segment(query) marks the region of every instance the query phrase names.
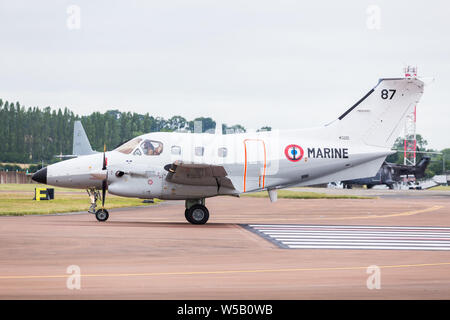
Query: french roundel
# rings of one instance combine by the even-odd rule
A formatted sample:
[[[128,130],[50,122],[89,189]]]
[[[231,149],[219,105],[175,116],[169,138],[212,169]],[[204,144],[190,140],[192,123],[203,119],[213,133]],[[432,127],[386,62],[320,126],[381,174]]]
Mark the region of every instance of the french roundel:
[[[291,162],[296,162],[302,159],[303,155],[304,155],[304,151],[300,146],[293,144],[289,145],[285,148],[285,154],[288,160],[293,161]]]

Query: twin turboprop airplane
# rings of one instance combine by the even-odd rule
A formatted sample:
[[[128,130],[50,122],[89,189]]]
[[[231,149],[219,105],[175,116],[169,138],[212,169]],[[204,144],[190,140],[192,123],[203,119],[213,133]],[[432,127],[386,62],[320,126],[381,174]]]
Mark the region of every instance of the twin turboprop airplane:
[[[391,148],[408,113],[418,102],[423,93],[424,83],[417,78],[387,78],[379,80],[378,84],[336,120],[323,127],[310,129],[230,134],[225,135],[204,133],[158,132],[141,135],[108,152],[96,153],[91,149],[86,137],[87,144],[82,151],[82,156],[50,165],[35,173],[32,178],[38,182],[62,187],[87,189],[92,201],[91,211],[95,210],[97,198],[102,199],[102,208],[94,212],[98,221],[106,221],[110,215],[104,206],[106,191],[114,195],[147,199],[153,198],[185,200],[185,217],[191,224],[205,224],[210,216],[205,204],[205,198],[223,195],[236,196],[243,193],[266,190],[272,202],[277,200],[277,189],[289,187],[319,184],[375,176],[386,156],[392,153]]]

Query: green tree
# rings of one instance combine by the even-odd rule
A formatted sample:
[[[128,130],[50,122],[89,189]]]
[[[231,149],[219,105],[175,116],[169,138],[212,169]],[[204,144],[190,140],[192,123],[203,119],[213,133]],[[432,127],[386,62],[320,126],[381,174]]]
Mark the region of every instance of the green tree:
[[[270,131],[273,129],[269,126],[265,126],[261,127],[261,128],[257,130],[257,132],[266,131]]]
[[[400,164],[404,164],[404,138],[399,136],[396,140],[392,149],[393,150],[397,151],[397,152],[393,154],[388,156],[386,160],[388,162]],[[424,139],[421,134],[416,134],[416,151],[426,151],[426,147],[428,144],[427,140]],[[425,154],[417,153],[416,158],[416,162],[419,162],[420,160],[424,155]]]
[[[426,175],[427,177],[431,177],[435,175],[439,175],[448,173],[450,170],[450,148],[446,148],[441,151],[442,154],[440,154],[433,156],[432,157],[431,161],[428,167],[427,166]],[[432,150],[427,150],[430,151]]]
[[[183,129],[186,127],[187,123],[186,119],[180,116],[172,116],[167,122],[167,127],[172,131]]]

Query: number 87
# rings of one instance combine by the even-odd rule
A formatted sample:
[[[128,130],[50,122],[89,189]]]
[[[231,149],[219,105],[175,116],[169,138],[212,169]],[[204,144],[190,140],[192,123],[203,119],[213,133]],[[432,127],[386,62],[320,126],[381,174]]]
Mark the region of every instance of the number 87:
[[[384,89],[381,91],[381,95],[382,99],[387,99],[388,97],[390,101],[394,96],[396,92],[396,90],[395,89],[391,89],[387,90],[388,89]],[[389,96],[389,92],[391,92],[390,98]]]

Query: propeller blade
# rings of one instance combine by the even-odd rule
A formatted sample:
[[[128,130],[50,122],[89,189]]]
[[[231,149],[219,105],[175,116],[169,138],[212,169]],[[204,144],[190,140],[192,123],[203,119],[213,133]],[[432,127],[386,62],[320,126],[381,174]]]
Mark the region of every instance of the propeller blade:
[[[104,209],[105,201],[106,193],[107,181],[106,179],[102,181],[102,209]]]
[[[106,151],[106,144],[104,144],[103,160],[102,170],[106,170],[107,164],[106,155],[105,157]]]
[[[102,209],[104,209],[106,193],[107,183],[107,174],[106,177],[102,182]],[[104,144],[103,161],[102,170],[106,170],[107,168],[106,150],[106,144]]]

